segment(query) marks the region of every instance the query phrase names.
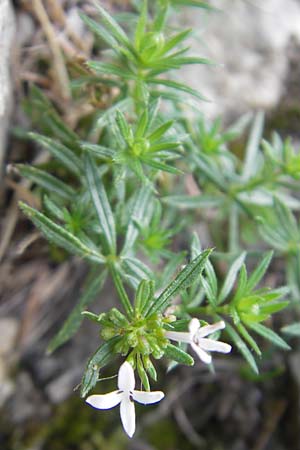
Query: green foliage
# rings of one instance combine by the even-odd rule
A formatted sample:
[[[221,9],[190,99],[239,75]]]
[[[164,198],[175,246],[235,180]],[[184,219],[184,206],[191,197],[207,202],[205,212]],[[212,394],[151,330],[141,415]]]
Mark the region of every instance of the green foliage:
[[[97,383],[100,370],[119,354],[134,366],[145,389],[150,390],[150,379],[156,381],[157,375],[153,361],[165,357],[176,363],[193,365],[194,361],[183,346],[174,345],[167,336],[182,333],[184,343],[195,344],[189,325],[195,315],[200,318],[200,330],[210,322],[218,320],[219,331],[226,322],[226,334],[256,374],[259,370],[254,355],[261,357],[265,340],[282,349],[290,348],[272,327],[272,316],[288,306],[287,294],[299,301],[300,289],[300,234],[297,219],[300,204],[297,193],[299,178],[299,156],[289,140],[283,142],[276,133],[270,142],[263,138],[263,114],[254,116],[246,144],[243,136],[252,118],[245,116],[224,131],[220,118],[209,123],[199,111],[199,102],[191,115],[186,113],[192,98],[203,99],[203,95],[174,77],[181,67],[193,64],[211,64],[207,59],[190,55],[186,42],[193,30],[176,30],[168,24],[170,13],[182,6],[193,6],[211,10],[209,3],[185,0],[157,0],[150,5],[147,1],[137,2],[137,9],[129,15],[131,25],[128,31],[98,3],[99,22],[83,14],[82,20],[108,50],[98,59],[88,62],[77,79],[72,80],[73,93],[92,105],[95,98],[102,100],[102,88],[109,99],[104,110],[96,107],[84,124],[74,131],[66,125],[56,109],[41,91],[33,87],[25,107],[39,131],[24,135],[49,153],[51,161],[38,167],[16,164],[16,171],[31,181],[36,194],[42,196],[42,212],[23,203],[19,204],[25,214],[52,244],[86,260],[91,267],[82,292],[62,328],[50,343],[48,351],[53,351],[73,336],[85,317],[100,327],[101,345],[88,362],[82,382],[81,396],[85,396]],[[117,292],[120,306],[99,315],[85,310],[99,295],[107,277]],[[275,249],[276,264],[286,260],[286,287],[264,287],[261,282],[268,271],[273,253]],[[178,249],[189,240],[190,226],[200,221],[209,242],[215,246],[215,252],[202,248],[198,235],[194,232],[189,253]],[[299,335],[299,327],[297,322],[281,330],[288,335]],[[262,243],[259,236],[271,250],[261,257]],[[252,262],[250,274],[245,265],[246,255]]]

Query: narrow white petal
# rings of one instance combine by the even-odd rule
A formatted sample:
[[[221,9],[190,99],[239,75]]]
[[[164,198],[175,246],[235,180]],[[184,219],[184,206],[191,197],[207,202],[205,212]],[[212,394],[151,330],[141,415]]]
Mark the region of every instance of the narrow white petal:
[[[134,371],[130,363],[126,361],[120,366],[120,368],[118,374],[118,388],[123,391],[126,392],[132,391],[134,389],[135,385]]]
[[[122,398],[122,393],[119,391],[115,391],[102,395],[93,395],[89,396],[86,400],[86,402],[95,408],[100,409],[109,409],[119,404]]]
[[[212,359],[210,355],[203,350],[196,344],[193,341],[191,344],[192,348],[197,354],[198,356],[204,363],[209,364],[210,364]]]
[[[125,396],[124,396],[121,402],[120,407],[120,414],[123,427],[125,431],[130,438],[132,437],[135,431],[135,409],[133,401],[131,401],[129,397]]]
[[[215,351],[223,353],[228,353],[231,351],[231,347],[229,344],[211,339],[205,338],[201,338],[198,340],[198,344],[203,350],[208,351]]]
[[[173,340],[179,342],[190,343],[192,339],[191,338],[191,334],[188,332],[183,332],[167,331],[164,336],[171,340]]]
[[[138,402],[147,405],[145,404],[150,404],[159,402],[163,397],[164,399],[164,393],[160,391],[155,391],[151,392],[145,391],[139,391],[135,390],[134,392],[133,390],[133,399]]]
[[[189,330],[191,334],[192,335],[196,334],[200,328],[200,323],[198,319],[193,317],[189,323]]]
[[[224,321],[220,321],[216,323],[211,325],[207,325],[200,328],[197,333],[197,337],[201,338],[211,334],[217,331],[225,328],[225,323]]]

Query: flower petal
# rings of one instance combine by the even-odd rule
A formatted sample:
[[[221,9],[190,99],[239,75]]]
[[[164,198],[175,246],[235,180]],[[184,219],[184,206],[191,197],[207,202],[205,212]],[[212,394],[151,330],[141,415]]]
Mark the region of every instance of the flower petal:
[[[123,391],[128,393],[134,389],[135,385],[134,371],[130,363],[126,361],[120,366],[120,368],[118,374],[118,388]]]
[[[198,356],[204,363],[209,364],[210,364],[212,359],[210,355],[200,348],[196,343],[192,342],[191,344],[192,348],[197,354]]]
[[[191,334],[188,332],[180,332],[170,331],[166,331],[165,333],[165,337],[172,340],[179,342],[190,343],[191,341]]]
[[[122,392],[118,391],[114,391],[103,395],[93,395],[89,396],[86,400],[86,402],[95,408],[100,409],[108,409],[112,408],[120,403],[122,398]]]
[[[189,323],[189,331],[191,335],[193,335],[197,333],[200,328],[200,323],[198,319],[193,317]]]
[[[232,348],[229,344],[219,341],[211,339],[205,338],[200,338],[198,341],[199,346],[204,350],[207,351],[215,351],[223,353],[228,353],[230,352]]]
[[[121,402],[120,407],[120,414],[123,427],[125,431],[130,438],[132,437],[135,431],[135,409],[133,401],[131,401],[129,397],[125,396],[124,396]]]
[[[197,333],[197,337],[201,338],[211,334],[217,331],[225,328],[225,323],[224,321],[220,321],[216,323],[211,325],[207,325],[200,328]]]
[[[151,392],[147,391],[140,391],[134,390],[133,393],[133,399],[138,402],[144,404],[150,404],[159,402],[163,397],[164,399],[164,393],[160,391],[155,391]]]

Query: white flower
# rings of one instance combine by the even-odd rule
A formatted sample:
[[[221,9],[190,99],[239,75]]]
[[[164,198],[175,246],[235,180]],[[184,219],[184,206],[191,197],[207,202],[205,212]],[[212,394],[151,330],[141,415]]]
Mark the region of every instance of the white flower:
[[[128,436],[132,437],[135,431],[135,414],[134,401],[144,404],[150,404],[158,402],[164,397],[164,393],[159,391],[150,392],[134,390],[135,384],[134,372],[131,364],[125,361],[121,366],[118,373],[118,390],[102,395],[92,395],[87,398],[86,402],[95,408],[100,409],[109,409],[114,407],[120,403],[120,414],[123,427]]]
[[[206,352],[216,351],[223,353],[228,353],[231,351],[231,347],[229,344],[211,339],[205,337],[211,334],[218,330],[225,329],[225,324],[223,320],[212,325],[208,325],[201,327],[199,320],[193,317],[189,323],[189,332],[180,332],[166,331],[165,336],[169,339],[174,340],[178,342],[182,342],[190,344],[192,348],[197,354],[202,361],[207,364],[210,364],[212,359],[210,354]]]

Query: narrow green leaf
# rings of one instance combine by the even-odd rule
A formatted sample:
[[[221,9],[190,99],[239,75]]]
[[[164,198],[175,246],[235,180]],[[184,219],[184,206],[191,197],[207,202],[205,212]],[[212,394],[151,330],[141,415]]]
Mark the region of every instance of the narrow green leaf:
[[[287,334],[291,336],[299,336],[300,338],[300,322],[295,322],[295,323],[285,326],[282,328],[281,329],[282,332]]]
[[[260,142],[262,136],[264,121],[264,115],[260,111],[256,116],[252,126],[249,140],[248,140],[246,148],[244,166],[243,164],[242,180],[245,182],[257,173],[257,158],[259,150]]]
[[[162,198],[162,202],[175,206],[179,208],[193,209],[202,208],[212,208],[219,207],[222,199],[212,195],[203,194],[199,195],[193,195],[195,196],[187,195],[172,195]]]
[[[44,235],[49,241],[65,249],[71,253],[87,259],[101,264],[105,262],[103,255],[88,247],[75,236],[69,232],[65,230],[62,226],[58,225],[41,213],[22,202],[19,202],[20,207],[24,213]]]
[[[140,46],[143,38],[146,32],[147,22],[148,17],[147,11],[148,13],[148,7],[147,0],[143,0],[143,1],[142,5],[137,24],[135,32],[135,45],[137,49],[140,49]]]
[[[259,373],[257,365],[255,360],[252,354],[249,349],[245,343],[238,334],[233,328],[230,324],[226,323],[226,331],[232,340],[233,342],[249,364],[253,371],[257,374]]]
[[[258,356],[261,356],[261,352],[257,344],[250,334],[249,334],[247,330],[243,325],[242,323],[237,323],[236,326],[239,332],[244,339],[252,348]]]
[[[275,345],[281,348],[286,350],[290,350],[291,348],[290,347],[277,333],[263,325],[258,323],[251,323],[247,325],[254,331],[258,334],[271,342]]]
[[[194,364],[194,360],[190,355],[180,348],[179,347],[169,343],[166,347],[164,351],[165,351],[164,355],[169,359],[178,363],[183,364],[189,366],[193,366]]]
[[[204,251],[188,264],[185,267],[169,285],[159,296],[155,301],[151,308],[147,313],[149,315],[155,312],[164,310],[169,304],[172,297],[173,297],[181,291],[191,285],[201,273],[204,267],[208,257],[213,250],[209,249]]]
[[[239,257],[235,259],[230,268],[225,279],[222,287],[218,297],[218,304],[220,304],[226,299],[230,292],[236,280],[237,275],[243,264],[245,259],[246,253],[247,252],[243,252]]]
[[[131,218],[127,228],[124,245],[121,254],[125,255],[128,253],[132,252],[134,244],[139,233],[137,226],[134,224],[141,222],[144,218],[147,210],[151,201],[152,191],[150,185],[145,185],[138,189],[137,190],[134,200],[132,203],[132,208],[130,216]]]
[[[146,78],[147,83],[162,85],[176,90],[177,91],[181,91],[185,93],[187,93],[203,101],[208,101],[208,99],[207,99],[196,90],[184,84],[170,80],[160,78],[154,79],[156,78]]]
[[[148,266],[138,259],[134,257],[130,257],[128,256],[123,258],[122,259],[122,267],[124,267],[126,271],[129,275],[133,275],[135,277],[139,280],[144,279],[153,279],[154,275],[150,268]]]
[[[135,133],[135,138],[138,139],[139,139],[145,136],[146,133],[149,125],[149,119],[148,112],[147,108],[146,108],[141,115],[139,119],[138,117],[137,125]]]
[[[106,366],[114,357],[114,351],[115,345],[123,338],[118,336],[106,342],[98,348],[98,349],[92,356],[89,360],[82,379],[81,397],[85,397],[89,392],[96,384],[98,380],[99,376],[99,370]]]
[[[75,174],[75,175],[80,176],[82,171],[82,165],[80,160],[74,152],[61,143],[57,141],[42,135],[36,133],[28,133],[28,136],[32,139],[37,142],[45,148],[67,169]]]
[[[101,274],[97,273],[96,277],[93,273],[93,277],[89,276],[84,286],[82,294],[77,304],[72,311],[64,323],[62,327],[56,335],[51,341],[47,349],[47,353],[51,353],[66,342],[76,333],[80,326],[84,318],[82,314],[84,310],[95,298],[98,294],[102,288],[104,283],[107,276],[107,271],[103,271]]]
[[[144,157],[140,158],[143,162],[151,167],[155,168],[155,169],[170,173],[176,175],[181,175],[184,173],[183,172],[175,167],[163,163],[149,157]]]
[[[114,75],[127,80],[132,79],[134,78],[134,74],[128,71],[125,67],[121,67],[111,63],[106,63],[98,61],[89,61],[86,63],[88,67],[98,73],[104,74],[109,76]]]
[[[265,254],[262,260],[252,273],[248,280],[247,285],[247,291],[250,293],[254,288],[260,282],[264,275],[271,261],[273,255],[273,251],[270,251]]]
[[[149,301],[151,301],[153,297],[154,291],[154,281],[145,280],[145,279],[140,282],[140,283],[136,292],[135,301],[135,310],[141,313],[145,308],[147,308]]]
[[[114,37],[115,39],[124,45],[129,49],[132,50],[133,48],[127,36],[123,30],[119,25],[108,12],[97,3],[95,3],[95,5],[100,14],[101,14],[103,22],[106,27]]]
[[[98,23],[92,19],[85,15],[81,13],[79,13],[80,18],[82,19],[84,23],[88,26],[91,31],[102,40],[107,43],[109,47],[114,48],[112,49],[117,50],[118,44],[114,37],[102,26]]]
[[[87,181],[89,190],[98,218],[100,226],[103,231],[103,236],[105,243],[106,251],[109,253],[115,254],[116,250],[116,242],[115,223],[112,211],[107,196],[104,186],[97,172],[97,167],[94,161],[90,155],[86,154],[85,159],[85,165]]]
[[[166,54],[180,43],[187,39],[191,34],[192,33],[192,29],[187,29],[183,31],[176,34],[169,39],[164,46],[161,52],[161,54]]]
[[[52,175],[45,171],[32,166],[21,164],[17,164],[16,167],[20,174],[35,183],[47,190],[51,193],[54,193],[58,196],[66,200],[72,199],[75,195],[75,191],[68,185]]]
[[[285,235],[287,240],[299,240],[299,231],[296,219],[290,209],[281,201],[275,197],[274,200],[274,208],[276,216],[280,224],[280,227],[285,231]]]
[[[128,142],[132,137],[131,129],[130,128],[123,113],[121,111],[117,111],[116,114],[116,122],[121,133],[125,141]]]
[[[51,199],[46,195],[43,198],[43,205],[47,211],[48,212],[55,218],[58,220],[63,222],[65,219],[64,215],[64,211],[61,206],[59,206]]]
[[[86,151],[91,153],[92,155],[101,159],[108,159],[112,160],[115,154],[115,151],[107,147],[102,146],[97,144],[93,144],[86,142],[82,142],[80,145],[82,149]]]
[[[150,391],[150,385],[149,381],[148,376],[144,368],[144,366],[140,356],[138,353],[137,362],[137,368],[138,374],[142,383],[146,391]]]
[[[148,137],[148,138],[150,142],[154,142],[162,137],[173,125],[174,121],[172,120],[166,122],[154,130]]]

